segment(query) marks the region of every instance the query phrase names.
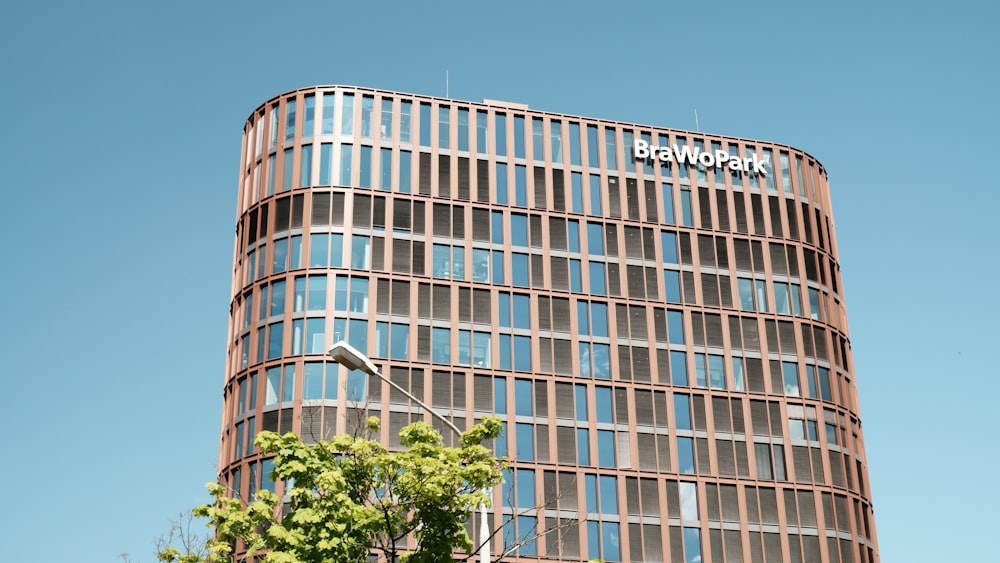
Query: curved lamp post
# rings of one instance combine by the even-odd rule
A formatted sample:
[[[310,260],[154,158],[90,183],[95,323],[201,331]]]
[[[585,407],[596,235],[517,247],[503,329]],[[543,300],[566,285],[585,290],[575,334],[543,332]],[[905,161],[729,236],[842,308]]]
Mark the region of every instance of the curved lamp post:
[[[416,397],[410,392],[382,374],[368,357],[345,341],[338,341],[329,349],[327,354],[336,362],[352,370],[358,370],[378,378],[386,383],[442,422],[460,438],[462,431],[452,422]],[[490,557],[490,535],[487,522],[485,501],[478,507],[480,514],[480,563],[489,563]],[[487,495],[489,491],[484,491]]]

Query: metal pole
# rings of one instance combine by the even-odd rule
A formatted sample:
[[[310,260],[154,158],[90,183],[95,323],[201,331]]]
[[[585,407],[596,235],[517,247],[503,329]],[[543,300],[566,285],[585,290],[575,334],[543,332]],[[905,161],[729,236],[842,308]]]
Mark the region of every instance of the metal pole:
[[[446,425],[450,429],[460,438],[463,432],[452,422],[447,419],[428,405],[413,395],[413,394],[382,374],[379,369],[374,369],[373,374],[409,399]],[[491,555],[490,544],[490,536],[485,502],[481,502],[479,506],[480,520],[480,559],[481,563],[489,563]],[[485,495],[489,496],[490,491],[486,489],[482,491]]]

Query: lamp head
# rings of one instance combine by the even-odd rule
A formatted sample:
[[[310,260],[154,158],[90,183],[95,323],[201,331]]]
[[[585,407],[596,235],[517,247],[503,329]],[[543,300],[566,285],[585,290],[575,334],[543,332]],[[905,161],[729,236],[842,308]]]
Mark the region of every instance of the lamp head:
[[[370,375],[377,375],[378,371],[376,367],[367,356],[356,349],[345,341],[339,341],[329,349],[327,354],[335,361],[343,365],[351,370],[360,370]]]

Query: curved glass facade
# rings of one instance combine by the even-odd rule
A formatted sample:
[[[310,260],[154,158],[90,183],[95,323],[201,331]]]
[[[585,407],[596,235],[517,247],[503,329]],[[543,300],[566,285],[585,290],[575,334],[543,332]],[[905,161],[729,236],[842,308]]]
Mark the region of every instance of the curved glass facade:
[[[826,172],[809,154],[784,145],[550,113],[501,102],[476,103],[344,86],[322,86],[283,94],[254,110],[244,129],[219,477],[245,499],[261,488],[280,489],[267,478],[271,467],[251,446],[259,430],[294,431],[310,441],[353,430],[370,414],[383,418],[382,440],[398,446],[398,429],[415,420],[436,421],[381,382],[326,361],[325,350],[342,338],[371,357],[383,372],[465,428],[488,413],[503,418],[508,431],[495,449],[513,460],[505,482],[494,494],[493,524],[522,561],[547,559],[653,562],[877,562],[878,555]]]

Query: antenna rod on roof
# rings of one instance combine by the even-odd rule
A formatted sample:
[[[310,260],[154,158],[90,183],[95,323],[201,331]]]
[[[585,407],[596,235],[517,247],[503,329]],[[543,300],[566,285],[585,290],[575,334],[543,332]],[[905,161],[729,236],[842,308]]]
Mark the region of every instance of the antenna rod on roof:
[[[446,68],[446,98],[450,98],[449,91],[449,72]]]
[[[694,113],[696,125],[696,131],[700,132],[700,128],[698,114],[697,109],[694,109]]]

